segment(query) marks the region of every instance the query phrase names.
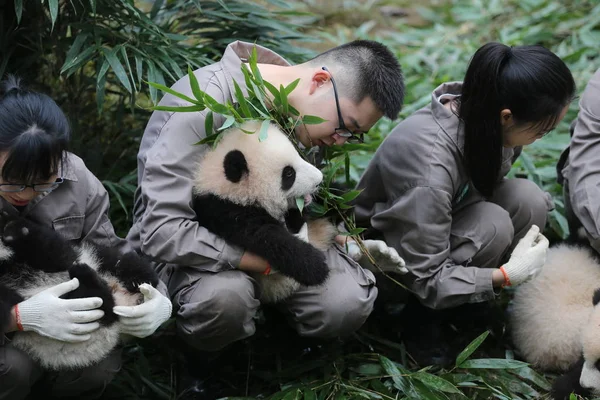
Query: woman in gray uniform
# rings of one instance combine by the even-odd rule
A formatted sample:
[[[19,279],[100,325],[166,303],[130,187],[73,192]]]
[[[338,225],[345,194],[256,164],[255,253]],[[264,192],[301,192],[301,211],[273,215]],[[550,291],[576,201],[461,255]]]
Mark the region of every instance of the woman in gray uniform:
[[[559,57],[541,46],[522,46],[510,47],[497,43],[488,43],[480,48],[472,58],[463,82],[444,83],[433,91],[431,104],[418,111],[396,126],[377,151],[359,182],[358,189],[363,190],[355,202],[356,222],[381,237],[403,257],[409,270],[401,279],[425,306],[440,309],[492,299],[503,286],[520,284],[535,275],[544,262],[548,241],[539,231],[545,227],[547,212],[553,208],[551,197],[527,179],[505,179],[523,145],[531,144],[552,130],[564,116],[575,93],[575,84],[569,69]]]

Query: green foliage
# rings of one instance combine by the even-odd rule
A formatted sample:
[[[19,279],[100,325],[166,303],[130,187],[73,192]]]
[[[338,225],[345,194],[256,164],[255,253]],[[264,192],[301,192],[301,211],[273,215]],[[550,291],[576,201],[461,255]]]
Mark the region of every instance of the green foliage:
[[[103,182],[111,194],[111,218],[119,234],[125,235],[131,224],[131,209],[136,180],[136,156],[141,135],[150,115],[146,110],[157,99],[158,91],[144,82],[150,81],[169,86],[184,75],[185,65],[196,69],[220,58],[225,47],[234,39],[260,43],[280,52],[291,60],[301,60],[313,53],[300,47],[289,46],[289,41],[300,41],[308,39],[289,18],[302,16],[283,2],[271,0],[258,4],[241,0],[222,1],[192,0],[168,1],[130,0],[99,1],[95,0],[9,0],[0,4],[0,76],[17,72],[30,86],[51,95],[68,115],[73,129],[72,149]]]

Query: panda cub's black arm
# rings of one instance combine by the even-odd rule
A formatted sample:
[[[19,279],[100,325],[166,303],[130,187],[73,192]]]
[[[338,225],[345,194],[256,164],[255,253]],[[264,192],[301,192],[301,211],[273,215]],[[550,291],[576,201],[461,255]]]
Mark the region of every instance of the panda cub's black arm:
[[[300,283],[308,286],[321,284],[325,281],[329,273],[324,254],[311,245],[295,237],[287,231],[283,225],[260,207],[238,205],[213,195],[206,195],[195,198],[194,207],[199,224],[230,243],[243,248],[267,260],[272,268],[294,279]]]
[[[11,311],[14,305],[19,303],[25,299],[15,291],[1,284],[0,285],[0,335],[6,334],[8,327],[11,323]]]

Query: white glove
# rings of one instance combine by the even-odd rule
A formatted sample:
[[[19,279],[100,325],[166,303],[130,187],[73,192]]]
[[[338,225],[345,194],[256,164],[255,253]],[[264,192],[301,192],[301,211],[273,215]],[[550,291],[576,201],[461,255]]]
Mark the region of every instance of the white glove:
[[[141,284],[139,288],[144,297],[144,302],[136,306],[117,306],[113,308],[114,313],[120,316],[120,332],[126,334],[141,338],[149,336],[155,332],[164,322],[170,318],[172,310],[172,304],[170,299],[165,296],[152,286],[148,284]]]
[[[526,281],[539,273],[546,261],[546,256],[549,245],[548,239],[541,233],[536,225],[533,225],[528,232],[519,242],[512,253],[508,262],[500,268],[505,277],[506,286],[517,285]]]
[[[406,274],[408,271],[404,261],[393,247],[389,247],[384,241],[378,240],[362,240],[363,244],[379,268],[385,272],[392,272],[402,274]],[[348,255],[357,262],[364,268],[374,271],[378,270],[369,260],[367,256],[361,252],[359,245],[354,241],[350,241],[347,243]]]
[[[57,285],[40,292],[16,306],[17,320],[22,325],[23,331],[33,331],[43,336],[66,342],[84,342],[90,338],[90,333],[96,330],[101,326],[97,320],[104,316],[104,312],[97,308],[102,305],[102,298],[96,297],[69,299],[60,299],[61,296],[80,287],[77,277]]]

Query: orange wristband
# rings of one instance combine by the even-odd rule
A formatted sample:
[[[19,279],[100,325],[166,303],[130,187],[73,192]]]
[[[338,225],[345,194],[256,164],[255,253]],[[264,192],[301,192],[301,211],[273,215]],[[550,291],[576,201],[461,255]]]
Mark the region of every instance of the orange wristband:
[[[501,268],[500,266],[500,271],[501,271],[504,277],[505,282],[504,283],[503,287],[506,286],[511,286],[511,283],[507,273],[506,272],[504,268],[504,266],[502,266]]]
[[[267,266],[266,268],[263,272],[262,274],[265,275],[269,275],[271,271],[271,267],[267,262]]]
[[[14,307],[16,320],[16,324],[17,328],[19,331],[23,331],[23,327],[21,321],[20,315],[18,307],[18,305],[17,303]]]

